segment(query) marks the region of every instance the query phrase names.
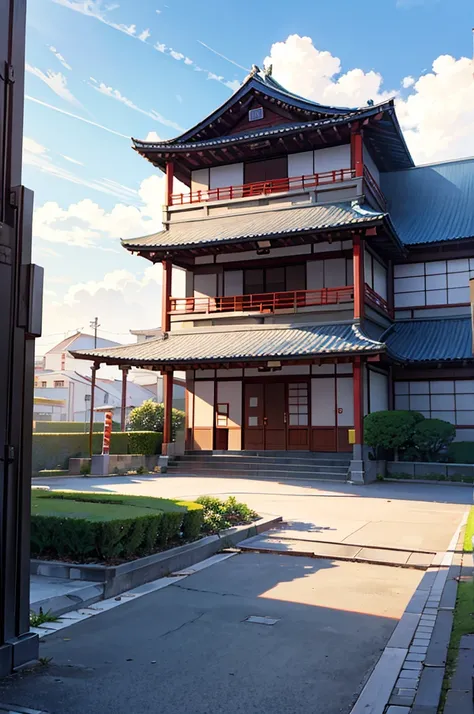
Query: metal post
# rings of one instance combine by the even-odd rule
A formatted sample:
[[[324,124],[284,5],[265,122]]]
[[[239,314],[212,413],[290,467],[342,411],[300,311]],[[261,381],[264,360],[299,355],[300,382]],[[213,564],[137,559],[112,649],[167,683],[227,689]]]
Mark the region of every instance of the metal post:
[[[96,377],[96,373],[100,366],[101,365],[95,362],[91,368],[92,375],[91,380],[91,389],[90,410],[89,433],[89,454],[92,458],[93,448],[92,450],[93,438],[94,412],[95,394]]]
[[[129,367],[119,367],[122,371],[122,382],[121,405],[121,431],[124,432],[126,425],[126,416],[127,394],[127,378],[129,370]]]
[[[0,5],[0,305],[0,331],[2,338],[0,349],[0,677],[9,674],[12,669],[38,656],[38,638],[29,631],[29,580],[31,457],[34,372],[34,337],[41,335],[42,271],[31,264],[33,194],[21,186],[21,166],[24,90],[26,0],[4,0]]]

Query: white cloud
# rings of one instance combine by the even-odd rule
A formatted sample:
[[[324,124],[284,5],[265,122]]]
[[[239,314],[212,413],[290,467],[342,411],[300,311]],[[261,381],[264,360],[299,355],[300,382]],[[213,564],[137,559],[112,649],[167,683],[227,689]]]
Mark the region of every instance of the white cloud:
[[[138,39],[142,41],[142,42],[146,42],[149,37],[150,37],[151,33],[149,29],[148,28],[143,31],[142,31],[138,37]]]
[[[158,9],[156,11],[157,14],[161,14],[162,11]]]
[[[66,160],[71,163],[81,166],[84,166],[84,163],[78,160],[63,154],[61,154],[62,158]]]
[[[145,141],[152,142],[159,142],[161,141],[161,137],[154,131],[150,131],[147,135],[145,139]]]
[[[170,49],[169,53],[171,57],[175,58],[174,59],[179,61],[185,58],[185,55],[172,49]]]
[[[269,56],[264,59],[265,66],[272,64],[274,77],[284,86],[294,92],[324,104],[339,106],[364,106],[370,98],[376,103],[395,97],[398,117],[414,159],[418,163],[456,158],[474,155],[474,101],[473,60],[466,58],[456,59],[448,55],[438,57],[433,63],[431,72],[417,78],[405,77],[402,81],[403,88],[412,90],[407,98],[402,98],[398,90],[386,91],[382,89],[383,81],[382,76],[374,70],[367,71],[357,68],[341,73],[341,61],[329,52],[318,50],[309,37],[290,35],[286,41],[273,44]]]
[[[49,174],[63,180],[123,199],[132,199],[136,201],[138,197],[137,192],[127,187],[123,187],[113,181],[104,178],[92,180],[75,174],[71,171],[54,163],[46,147],[29,137],[25,137],[23,143],[23,160],[24,164],[32,167],[43,173]]]
[[[126,97],[118,90],[106,85],[105,83],[101,82],[97,85],[96,79],[92,81],[95,82],[89,85],[102,94],[103,94],[120,102],[126,106],[164,125],[175,129],[182,132],[182,128],[175,122],[164,117],[155,110],[145,110],[139,107],[131,100]]]
[[[72,93],[67,87],[67,81],[65,76],[60,72],[54,72],[48,69],[46,74],[38,68],[32,66],[27,63],[25,67],[26,71],[37,77],[47,85],[53,92],[66,101],[74,105],[79,107],[81,106],[80,102],[76,99]]]
[[[162,53],[165,53],[167,49],[167,47],[164,43],[156,42],[153,48]]]
[[[114,270],[106,273],[101,280],[80,282],[70,285],[61,301],[49,287],[44,295],[44,318],[43,322],[44,346],[41,339],[37,340],[37,348],[40,352],[52,347],[50,335],[57,333],[59,324],[63,331],[73,331],[79,326],[88,326],[92,316],[98,315],[100,323],[99,334],[109,339],[121,342],[134,342],[135,338],[129,334],[129,329],[154,328],[159,320],[161,297],[161,282],[162,272],[161,265],[147,267],[137,261],[137,274],[124,270]]]
[[[98,123],[64,110],[35,98],[25,94],[25,99],[45,107],[62,114],[81,121],[88,124],[101,129],[110,133],[126,139],[130,139],[130,137]]]
[[[64,67],[69,70],[72,70],[72,67],[68,64],[63,56],[57,50],[54,46],[48,46],[49,50],[55,55],[58,60],[63,66]]]

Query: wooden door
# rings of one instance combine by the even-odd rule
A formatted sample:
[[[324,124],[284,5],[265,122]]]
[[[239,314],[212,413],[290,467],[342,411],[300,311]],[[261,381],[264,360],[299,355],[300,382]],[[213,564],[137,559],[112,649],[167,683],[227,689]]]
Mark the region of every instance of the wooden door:
[[[270,450],[286,450],[286,425],[285,420],[286,416],[285,383],[266,383],[265,385],[265,403],[264,424],[265,432],[264,436],[265,440],[265,449]]]
[[[264,384],[259,384],[250,383],[244,385],[244,414],[245,418],[244,427],[244,449],[249,450],[261,450],[265,448],[264,427],[264,417],[265,413],[264,408]]]
[[[288,449],[301,450],[308,450],[310,445],[309,433],[309,386],[308,382],[289,382],[288,387]]]

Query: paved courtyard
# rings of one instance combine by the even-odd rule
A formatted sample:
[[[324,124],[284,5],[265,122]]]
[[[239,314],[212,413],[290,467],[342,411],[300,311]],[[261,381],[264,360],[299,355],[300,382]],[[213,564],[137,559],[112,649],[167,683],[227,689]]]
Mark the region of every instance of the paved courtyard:
[[[0,702],[58,714],[92,714],[101,711],[205,714],[318,711],[327,714],[348,714],[424,574],[419,570],[336,560],[250,552],[238,554],[166,587],[46,637],[41,644],[41,656],[53,658],[49,666],[15,677],[0,685]],[[380,484],[358,489],[349,485],[177,477],[54,480],[53,487],[192,498],[200,494],[235,495],[261,513],[283,515],[288,536],[373,546],[439,551],[446,549],[472,498],[471,489],[456,486]],[[273,624],[250,623],[247,617],[272,617]]]

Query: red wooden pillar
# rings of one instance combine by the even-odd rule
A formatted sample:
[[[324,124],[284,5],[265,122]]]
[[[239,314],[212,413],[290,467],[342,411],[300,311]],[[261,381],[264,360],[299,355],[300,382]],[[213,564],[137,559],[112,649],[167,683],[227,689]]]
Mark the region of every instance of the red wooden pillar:
[[[355,445],[360,447],[363,443],[363,429],[364,407],[364,363],[360,357],[355,357],[353,365],[354,418],[355,438]]]
[[[351,167],[355,173],[355,177],[362,177],[364,168],[363,155],[363,139],[361,130],[357,128],[352,131],[351,136]]]
[[[354,319],[361,320],[364,316],[364,297],[365,289],[364,266],[364,239],[359,235],[354,235],[353,240],[353,271],[354,293]]]
[[[170,331],[170,303],[172,283],[172,265],[171,260],[167,259],[162,261],[163,274],[162,279],[162,312],[161,329],[163,333]]]
[[[119,367],[122,371],[122,382],[121,405],[121,431],[124,432],[126,425],[126,416],[127,394],[127,378],[129,370],[129,367]]]
[[[165,206],[171,205],[173,190],[174,166],[173,161],[166,161],[166,172],[165,195]]]
[[[163,372],[163,383],[164,405],[163,436],[163,454],[166,454],[168,450],[167,447],[172,441],[172,411],[173,389],[173,371]]]

